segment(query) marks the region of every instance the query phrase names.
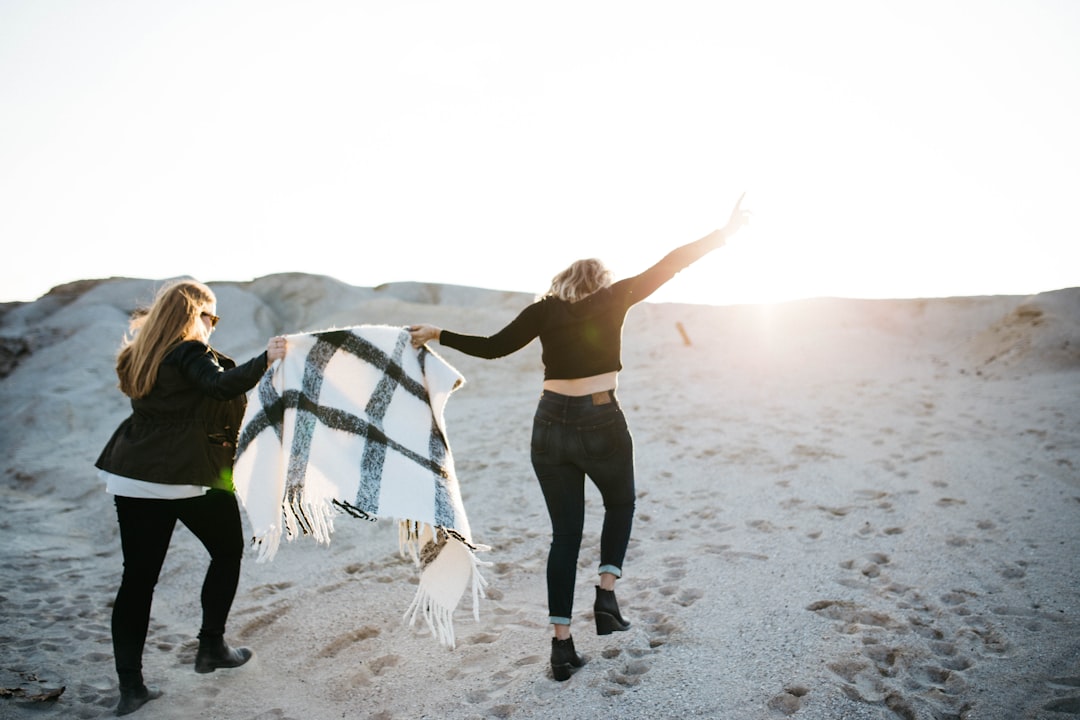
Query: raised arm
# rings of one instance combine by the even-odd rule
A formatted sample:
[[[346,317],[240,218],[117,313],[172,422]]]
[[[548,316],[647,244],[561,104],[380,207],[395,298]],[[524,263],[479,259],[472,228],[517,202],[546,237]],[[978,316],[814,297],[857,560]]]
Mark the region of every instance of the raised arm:
[[[662,262],[669,262],[678,266],[675,272],[685,268],[705,255],[709,252],[722,246],[744,226],[749,222],[750,212],[741,208],[741,204],[745,196],[743,191],[736,203],[725,226],[696,241],[677,248],[667,255]]]
[[[645,299],[679,272],[703,257],[710,252],[721,247],[749,221],[750,211],[740,208],[745,192],[738,199],[725,226],[697,240],[674,249],[656,264],[641,274],[620,282],[630,285],[628,296],[631,304]]]

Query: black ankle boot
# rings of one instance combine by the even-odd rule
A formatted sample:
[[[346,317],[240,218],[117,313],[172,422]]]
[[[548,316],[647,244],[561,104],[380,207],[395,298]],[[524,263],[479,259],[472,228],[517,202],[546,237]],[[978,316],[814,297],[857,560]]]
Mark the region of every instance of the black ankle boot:
[[[228,646],[221,637],[213,640],[200,640],[195,662],[195,673],[209,673],[219,669],[238,667],[246,663],[254,654],[247,648],[241,648],[235,649]]]
[[[161,697],[162,691],[154,687],[149,687],[142,684],[135,687],[120,687],[120,700],[116,712],[116,716],[123,716],[134,712],[151,700]]]
[[[572,636],[562,640],[552,637],[551,666],[553,676],[556,681],[564,681],[569,679],[574,670],[584,665],[585,661],[584,657],[577,653],[574,647]]]
[[[594,605],[594,611],[597,634],[602,635],[610,634],[615,631],[627,631],[630,627],[630,623],[621,616],[613,590],[605,590],[596,585],[596,599]]]

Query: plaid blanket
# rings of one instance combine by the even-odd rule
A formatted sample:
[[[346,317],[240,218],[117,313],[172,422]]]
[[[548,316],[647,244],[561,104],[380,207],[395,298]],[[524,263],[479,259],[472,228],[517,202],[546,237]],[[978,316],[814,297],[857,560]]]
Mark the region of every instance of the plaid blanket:
[[[484,548],[473,543],[446,434],[443,412],[450,394],[465,382],[459,372],[425,347],[417,350],[410,345],[408,331],[399,327],[366,325],[287,336],[287,358],[274,364],[250,394],[240,431],[233,477],[236,492],[252,524],[259,562],[274,558],[283,535],[290,541],[303,534],[328,545],[336,516],[342,513],[371,520],[383,515],[399,520],[401,552],[409,552],[421,569],[419,588],[404,617],[413,623],[423,616],[433,634],[446,646],[454,647],[452,613],[471,583],[474,615],[479,620],[479,603],[484,584],[474,552]]]

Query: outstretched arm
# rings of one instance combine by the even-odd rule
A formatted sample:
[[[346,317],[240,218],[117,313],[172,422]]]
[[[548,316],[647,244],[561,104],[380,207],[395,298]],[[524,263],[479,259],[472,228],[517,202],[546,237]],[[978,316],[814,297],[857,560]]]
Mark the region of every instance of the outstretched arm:
[[[735,205],[725,226],[694,242],[680,247],[670,253],[665,259],[678,255],[680,259],[685,258],[685,263],[678,268],[682,269],[699,259],[709,252],[722,246],[744,226],[748,224],[750,217],[750,211],[741,208],[741,204],[745,196],[745,190],[740,196]]]
[[[430,325],[413,325],[408,327],[412,345],[418,348],[432,340],[436,340],[442,345],[453,348],[471,356],[489,359],[499,358],[521,349],[538,336],[544,311],[542,301],[538,301],[524,308],[514,320],[492,336],[465,335]]]
[[[623,281],[630,284],[628,296],[632,305],[645,299],[677,273],[703,257],[710,252],[721,247],[749,221],[750,212],[741,208],[744,192],[737,201],[725,226],[695,241],[679,247],[669,253],[659,262],[641,274]]]

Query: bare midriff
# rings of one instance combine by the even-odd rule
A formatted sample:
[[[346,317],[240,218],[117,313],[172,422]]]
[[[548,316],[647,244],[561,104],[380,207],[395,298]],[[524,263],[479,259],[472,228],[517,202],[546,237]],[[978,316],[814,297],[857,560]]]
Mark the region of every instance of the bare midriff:
[[[566,379],[548,379],[543,382],[543,389],[569,396],[585,396],[609,390],[615,390],[617,385],[618,370],[606,373],[582,378]]]

